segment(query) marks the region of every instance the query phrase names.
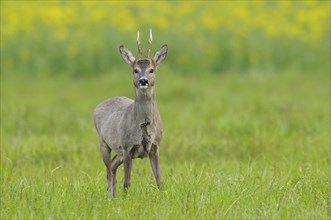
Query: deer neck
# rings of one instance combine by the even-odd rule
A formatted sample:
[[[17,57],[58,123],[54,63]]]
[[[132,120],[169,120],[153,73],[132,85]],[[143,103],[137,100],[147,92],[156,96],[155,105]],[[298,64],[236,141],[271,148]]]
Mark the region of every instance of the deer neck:
[[[145,91],[142,91],[138,89],[135,89],[135,93],[134,110],[135,118],[140,126],[146,126],[152,124],[154,120],[154,113],[157,108],[156,103],[154,87],[152,87]]]

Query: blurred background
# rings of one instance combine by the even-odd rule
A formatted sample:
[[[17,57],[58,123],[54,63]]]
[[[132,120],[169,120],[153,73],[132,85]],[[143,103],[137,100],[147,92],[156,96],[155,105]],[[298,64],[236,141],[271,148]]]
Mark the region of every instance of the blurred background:
[[[108,74],[115,70],[124,66],[118,52],[119,45],[124,44],[136,54],[136,31],[140,30],[143,48],[146,48],[149,28],[153,28],[154,38],[154,51],[165,43],[169,44],[169,54],[166,64],[169,69],[177,74],[204,74],[208,73],[219,74],[225,73],[270,72],[282,72],[289,69],[311,74],[329,71],[330,27],[330,1],[249,1],[189,2],[117,1],[10,1],[1,1],[1,8],[1,71],[2,75],[55,76],[64,75],[75,76],[94,76],[98,74]]]
[[[92,117],[95,106],[109,97],[120,96],[133,97],[131,69],[121,60],[118,46],[123,44],[137,55],[136,34],[139,29],[143,50],[147,48],[149,28],[153,29],[153,53],[166,43],[169,48],[167,59],[160,67],[157,73],[157,99],[164,123],[163,156],[169,159],[163,160],[168,163],[174,158],[196,163],[218,162],[218,158],[234,158],[245,161],[261,156],[277,160],[283,157],[298,160],[317,161],[322,155],[327,156],[330,124],[330,1],[204,1],[184,2],[164,1],[160,2],[146,1],[1,1],[1,10],[1,129],[6,157],[27,163],[24,158],[15,158],[15,151],[25,152],[24,156],[31,159],[31,165],[49,163],[55,166],[60,161],[67,163],[63,155],[77,154],[82,148],[84,153],[76,158],[78,162],[81,158],[87,159],[84,155],[94,155],[95,163],[99,164],[100,160],[97,150],[97,142]],[[302,141],[303,146],[297,144],[297,138]],[[50,154],[57,159],[47,160]]]

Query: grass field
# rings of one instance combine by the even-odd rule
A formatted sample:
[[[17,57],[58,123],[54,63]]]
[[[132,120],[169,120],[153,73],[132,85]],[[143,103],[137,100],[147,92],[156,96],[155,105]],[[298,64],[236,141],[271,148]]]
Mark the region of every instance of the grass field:
[[[132,186],[126,195],[121,189],[123,182],[123,166],[118,173],[118,196],[114,199],[107,197],[105,169],[99,153],[96,134],[93,127],[92,114],[94,107],[105,98],[118,95],[133,96],[131,76],[128,69],[118,70],[123,72],[91,78],[75,79],[65,77],[55,78],[41,78],[7,77],[2,79],[1,136],[1,219],[50,218],[88,219],[93,218],[271,218],[325,219],[330,217],[330,94],[329,76],[325,74],[306,75],[293,73],[279,74],[252,74],[240,75],[234,74],[197,76],[193,77],[179,75],[161,67],[158,73],[157,94],[158,103],[164,122],[164,137],[161,148],[161,170],[165,185],[163,190],[157,190],[148,160],[133,160]]]

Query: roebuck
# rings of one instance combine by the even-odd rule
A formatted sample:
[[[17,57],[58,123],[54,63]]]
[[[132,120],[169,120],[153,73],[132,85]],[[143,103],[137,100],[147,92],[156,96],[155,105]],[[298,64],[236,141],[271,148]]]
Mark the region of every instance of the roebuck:
[[[155,71],[158,65],[162,63],[166,57],[167,53],[167,45],[162,46],[160,50],[156,52],[152,59],[150,56],[150,52],[152,44],[152,33],[150,29],[149,44],[146,57],[143,57],[138,32],[137,37],[137,43],[139,55],[137,60],[130,51],[122,45],[119,49],[124,62],[131,66],[133,74],[134,94],[134,100],[124,97],[117,97],[106,100],[97,106],[94,112],[94,121],[98,136],[101,153],[107,172],[107,179],[108,185],[107,189],[113,197],[116,193],[116,170],[124,162],[124,189],[126,190],[130,185],[130,180],[132,163],[132,159],[139,158],[149,157],[151,166],[158,186],[162,186],[159,164],[159,148],[162,135],[162,121],[156,104],[155,85]],[[116,154],[111,160],[111,153],[112,149]]]

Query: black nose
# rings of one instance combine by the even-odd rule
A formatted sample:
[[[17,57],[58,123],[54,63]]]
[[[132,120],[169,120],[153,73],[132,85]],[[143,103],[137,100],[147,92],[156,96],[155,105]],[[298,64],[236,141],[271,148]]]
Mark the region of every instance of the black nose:
[[[148,79],[146,78],[143,78],[139,79],[139,84],[142,85],[147,85],[148,83]]]

